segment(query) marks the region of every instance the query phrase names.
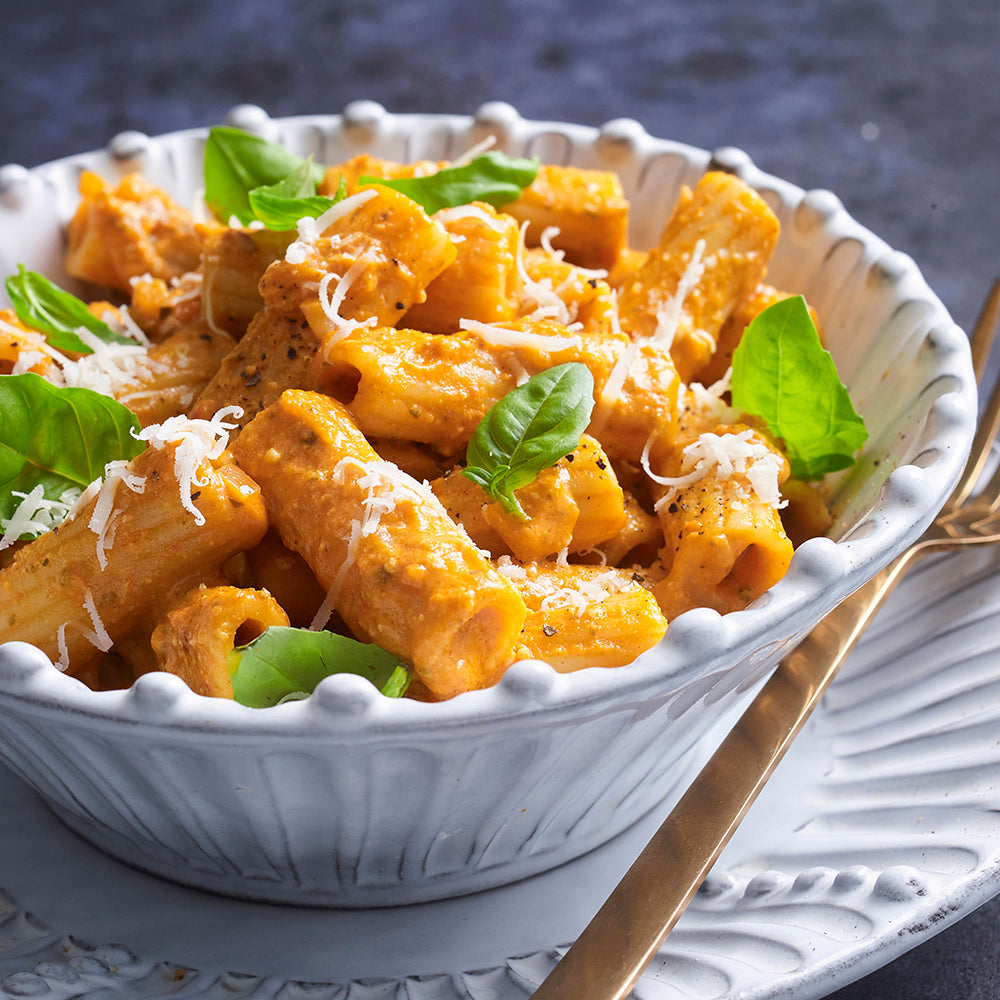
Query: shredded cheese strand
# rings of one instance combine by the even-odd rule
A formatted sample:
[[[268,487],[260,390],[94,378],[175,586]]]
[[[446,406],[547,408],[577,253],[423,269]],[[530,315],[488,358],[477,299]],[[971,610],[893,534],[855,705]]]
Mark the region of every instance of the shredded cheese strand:
[[[446,509],[426,482],[421,483],[390,462],[379,458],[365,462],[353,456],[346,456],[338,461],[331,473],[332,481],[342,484],[346,483],[349,470],[355,473],[354,485],[366,491],[361,503],[361,515],[351,521],[345,556],[309,628],[315,630],[323,628],[334,610],[347,573],[356,560],[357,550],[362,539],[375,533],[380,526],[382,516],[393,511],[399,500],[407,495],[414,496],[420,504],[433,507],[442,517],[450,519]]]
[[[676,335],[686,298],[698,285],[704,275],[705,265],[703,258],[706,244],[704,239],[699,239],[696,243],[674,294],[656,309],[656,328],[650,339],[654,342],[669,350]]]
[[[452,167],[464,166],[496,145],[497,141],[496,136],[491,134],[479,142],[470,147],[451,162]]]
[[[65,637],[65,633],[68,623],[62,623],[57,630],[57,647],[59,651],[59,656],[54,666],[62,672],[66,672],[69,667],[69,657],[68,648]]]
[[[95,505],[88,526],[97,537],[96,549],[99,566],[102,571],[107,567],[107,549],[113,547],[115,523],[121,511],[114,509],[114,501],[119,483],[124,483],[134,494],[141,494],[145,491],[146,478],[129,473],[127,461],[119,460],[108,463],[105,467],[103,484],[99,488]]]
[[[85,637],[101,652],[106,652],[112,648],[113,643],[98,612],[95,599],[90,589],[86,588],[84,599],[84,607],[90,617],[93,628],[93,632],[88,632]]]
[[[359,258],[348,269],[343,276],[332,273],[328,273],[320,280],[318,290],[319,301],[324,314],[329,322],[331,335],[324,344],[324,350],[344,339],[359,328],[370,328],[377,325],[377,318],[373,315],[362,321],[348,319],[340,315],[339,311],[351,286],[366,271],[367,263],[363,258]],[[336,281],[333,293],[328,295],[329,285]]]
[[[506,231],[507,224],[505,220],[492,216],[478,205],[468,204],[440,209],[434,215],[435,220],[447,224],[463,219],[472,218],[482,222],[495,232],[502,234]],[[458,238],[464,241],[464,236]]]
[[[638,341],[633,340],[617,358],[604,384],[597,395],[589,433],[594,436],[598,435],[605,426],[615,403],[619,398],[639,349]],[[614,339],[620,339],[622,335],[618,310],[617,291],[613,290],[611,304],[611,319],[612,335]]]
[[[522,283],[522,299],[519,315],[531,319],[552,319],[567,327],[574,327],[578,313],[578,306],[574,303],[567,303],[561,293],[583,280],[608,277],[606,271],[590,270],[573,266],[558,289],[554,288],[551,278],[533,279],[528,272],[525,260],[525,239],[528,222],[524,222],[520,227],[518,241],[515,253],[515,266]],[[562,261],[564,251],[552,249],[551,238],[559,233],[558,227],[551,226],[544,229],[540,237],[544,251],[556,261]]]
[[[361,537],[361,520],[354,520],[351,524],[351,531],[348,540],[348,546],[345,558],[338,570],[320,606],[314,616],[309,626],[309,630],[316,631],[324,629],[333,612],[349,568],[355,561],[357,548]]]
[[[313,250],[322,234],[336,222],[379,194],[375,187],[369,187],[337,202],[317,217],[304,217],[298,221],[296,228],[298,238],[288,245],[285,256],[286,261],[293,264],[303,264]]]
[[[219,459],[228,444],[229,432],[238,425],[226,422],[225,418],[231,416],[238,418],[244,413],[240,406],[228,406],[217,411],[210,420],[192,419],[181,415],[172,417],[160,424],[151,425],[134,434],[137,439],[145,441],[152,447],[160,449],[172,444],[177,444],[174,457],[174,474],[178,481],[182,506],[191,513],[198,526],[205,525],[205,518],[195,505],[191,497],[196,487],[205,486],[208,480],[198,478],[197,473],[200,466]]]
[[[23,535],[28,534],[36,536],[47,532],[65,521],[75,506],[81,494],[79,488],[71,487],[61,493],[59,499],[49,499],[44,496],[44,485],[38,484],[27,494],[17,491],[12,491],[12,495],[21,499],[9,518],[0,519],[0,550],[7,548]]]
[[[578,348],[582,346],[579,336],[560,337],[562,336],[538,334],[468,319],[461,319],[459,323],[460,329],[472,333],[488,344],[498,346],[531,348],[543,351],[555,351],[563,349]]]
[[[652,437],[646,442],[641,459],[642,467],[651,480],[668,488],[668,492],[653,505],[656,510],[673,500],[680,490],[692,485],[717,468],[721,476],[730,477],[736,474],[742,475],[762,502],[779,509],[785,506],[787,501],[782,500],[778,479],[784,465],[783,458],[758,440],[754,432],[749,429],[736,433],[717,434],[707,431],[685,447],[682,454],[681,475],[676,477],[661,476],[654,473],[649,465],[649,453]]]

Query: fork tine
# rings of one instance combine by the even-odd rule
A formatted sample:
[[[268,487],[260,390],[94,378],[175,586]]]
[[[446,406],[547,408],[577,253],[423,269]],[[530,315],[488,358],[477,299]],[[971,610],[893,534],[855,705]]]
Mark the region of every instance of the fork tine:
[[[994,441],[1000,428],[1000,377],[994,386],[973,440],[969,459],[959,482],[945,506],[945,510],[951,510],[961,505],[971,496],[991,455]],[[1000,278],[997,278],[988,294],[971,335],[973,362],[977,378],[981,381],[1000,320]],[[985,490],[1000,491],[1000,469],[998,469]]]
[[[981,383],[990,354],[1000,318],[1000,278],[996,278],[982,306],[970,336],[973,365],[977,382]]]

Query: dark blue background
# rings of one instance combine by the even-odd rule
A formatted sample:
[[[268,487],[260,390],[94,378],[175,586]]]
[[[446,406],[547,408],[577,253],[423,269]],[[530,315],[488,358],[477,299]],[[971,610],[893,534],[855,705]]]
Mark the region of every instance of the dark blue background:
[[[1000,272],[1000,89],[1000,2],[996,0],[627,0],[621,3],[560,0],[400,0],[378,3],[367,0],[246,0],[236,3],[201,0],[101,0],[96,4],[69,0],[20,1],[17,14],[5,7],[0,53],[0,161],[29,165],[99,146],[126,128],[155,133],[217,123],[235,103],[258,103],[273,115],[336,112],[352,99],[376,99],[390,110],[470,113],[487,100],[508,100],[525,116],[597,124],[621,116],[637,118],[651,133],[705,147],[740,146],[763,168],[807,188],[832,188],[859,220],[915,259],[958,323],[968,330],[989,284]],[[836,1000],[994,1000],[1000,993],[1000,904],[993,902],[868,978],[835,994]]]

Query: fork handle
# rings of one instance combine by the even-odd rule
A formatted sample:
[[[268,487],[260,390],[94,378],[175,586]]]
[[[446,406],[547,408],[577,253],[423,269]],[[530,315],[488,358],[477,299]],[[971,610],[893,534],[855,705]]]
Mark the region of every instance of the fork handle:
[[[864,630],[921,550],[913,547],[830,612],[779,665],[587,927],[533,995],[536,1000],[624,1000],[688,904],[836,674],[857,643]]]

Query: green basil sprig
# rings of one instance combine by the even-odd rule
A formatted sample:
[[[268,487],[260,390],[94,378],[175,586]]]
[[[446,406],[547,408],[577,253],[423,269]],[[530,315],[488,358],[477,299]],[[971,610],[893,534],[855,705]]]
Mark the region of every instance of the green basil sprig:
[[[823,347],[803,297],[797,296],[779,301],[761,312],[747,327],[733,356],[731,394],[733,408],[761,419],[769,432],[782,445],[789,459],[793,477],[810,480],[852,465],[855,453],[868,438],[863,420],[857,413],[830,354]]]
[[[82,300],[60,288],[39,273],[27,270],[19,263],[17,274],[8,276],[5,281],[7,293],[18,317],[25,325],[45,334],[48,341],[56,350],[86,355],[94,352],[79,337],[78,330],[83,327],[106,343],[136,344],[135,340],[115,332],[104,322],[92,314]]]
[[[14,492],[26,494],[41,483],[46,499],[55,500],[72,487],[83,489],[102,475],[107,462],[135,457],[147,447],[132,435],[139,430],[139,422],[133,413],[111,397],[80,387],[57,388],[37,374],[0,376],[0,518],[8,519],[21,502]]]
[[[549,369],[534,376],[499,400],[482,418],[467,447],[467,465],[461,473],[479,485],[513,517],[524,520],[526,516],[515,495],[516,490],[534,481],[538,474],[574,450],[589,422],[594,405],[592,373],[580,362],[569,362]]]
[[[344,183],[333,200],[315,193],[324,176],[325,168],[282,147],[234,127],[220,126],[210,129],[204,152],[205,201],[211,211],[223,222],[235,217],[244,227],[258,220],[270,229],[291,230],[300,218],[319,215],[344,195]],[[394,188],[416,201],[429,213],[479,200],[498,207],[516,200],[537,175],[539,159],[510,157],[498,151],[489,151],[464,164],[446,168],[426,177],[390,179],[363,176],[359,183],[375,183]]]
[[[204,153],[205,201],[211,211],[223,222],[235,216],[244,227],[258,219],[249,199],[252,191],[277,185],[307,165],[306,174],[311,184],[310,195],[315,195],[316,187],[323,179],[325,169],[275,143],[269,142],[240,129],[227,126],[218,126],[210,130]]]
[[[374,183],[390,187],[406,195],[421,205],[429,215],[441,209],[481,201],[498,208],[517,199],[523,190],[533,182],[539,169],[540,159],[511,157],[497,151],[489,151],[462,165],[444,168],[435,173],[422,177],[387,179],[363,176],[359,180],[359,184]]]
[[[366,678],[388,697],[401,697],[409,687],[410,673],[397,658],[372,644],[365,644],[335,633],[272,625],[251,642],[232,651],[229,657],[229,669],[235,701],[249,707],[261,708],[308,697],[322,679],[336,673],[353,673]]]
[[[343,180],[335,197],[317,195],[311,155],[302,164],[286,177],[275,184],[251,189],[248,194],[249,205],[255,217],[269,230],[284,231],[295,229],[299,220],[305,217],[316,218],[343,198],[346,185]]]

